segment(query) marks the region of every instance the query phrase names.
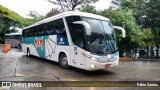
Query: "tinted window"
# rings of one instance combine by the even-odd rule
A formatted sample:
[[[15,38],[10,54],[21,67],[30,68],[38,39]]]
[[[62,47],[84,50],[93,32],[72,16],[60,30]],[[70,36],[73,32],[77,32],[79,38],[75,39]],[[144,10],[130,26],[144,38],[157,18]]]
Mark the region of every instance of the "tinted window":
[[[23,30],[23,35],[24,37],[31,36],[35,36],[48,35],[52,35],[62,33],[64,30],[65,32],[64,22],[63,24],[63,19],[60,19],[56,20],[46,23],[36,26],[26,29]]]
[[[6,35],[5,38],[8,39],[21,39],[21,35]]]
[[[69,29],[73,43],[78,46],[82,48],[84,48],[84,36],[83,31],[84,33],[84,27],[82,25],[74,24],[72,23],[75,21],[81,21],[81,18],[78,16],[68,16],[70,17],[66,17],[66,19]]]

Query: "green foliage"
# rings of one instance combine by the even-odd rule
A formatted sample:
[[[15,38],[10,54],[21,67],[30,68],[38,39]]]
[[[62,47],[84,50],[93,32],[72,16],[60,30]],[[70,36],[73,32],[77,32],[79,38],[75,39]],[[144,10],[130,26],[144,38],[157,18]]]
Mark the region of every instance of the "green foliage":
[[[4,41],[3,40],[0,36],[0,41]]]
[[[15,29],[16,27],[21,28],[22,28],[30,24],[31,23],[29,19],[24,18],[16,13],[0,5],[0,39],[1,37],[0,42],[3,42],[4,36],[4,34],[13,32],[17,31]],[[14,29],[9,29],[12,27]]]
[[[123,9],[119,9],[115,10],[107,9],[109,10],[106,10],[99,12],[99,14],[106,17],[110,19],[113,24],[116,25],[123,27],[126,31],[127,33],[127,37],[132,39],[130,40],[134,42],[140,41],[139,40],[142,35],[141,31],[140,33],[140,29],[139,27],[135,22],[135,18],[134,18],[132,13],[131,11],[127,11]]]
[[[57,6],[57,7],[61,7],[60,11],[62,12],[67,11],[72,11],[76,9],[79,9],[86,6],[87,5],[91,3],[94,3],[98,1],[99,0],[48,0],[49,2]]]
[[[97,12],[94,6],[87,5],[83,8],[82,9],[81,11],[84,12],[92,13],[96,14]]]
[[[151,0],[147,3],[146,3],[143,11],[146,13],[144,14],[145,16],[143,19],[143,26],[146,28],[150,28],[152,32],[154,35],[154,41],[157,42],[155,43],[159,45],[160,43],[160,10],[159,12],[160,8],[160,0]]]
[[[140,44],[142,40],[143,34],[140,30],[139,26],[135,23],[135,17],[134,19],[132,11],[130,11],[123,9],[118,9],[114,10],[109,9],[99,12],[99,14],[110,19],[113,24],[114,25],[123,27],[126,31],[126,38],[122,39],[122,37],[120,37],[121,34],[118,35],[118,40],[119,48],[123,51],[124,48],[126,50],[129,51],[132,49],[137,48]]]
[[[56,8],[52,8],[52,10],[46,14],[46,18],[59,14],[61,12]]]
[[[82,9],[82,11],[88,12],[90,13],[94,13],[105,17],[110,19],[113,24],[114,25],[123,27],[126,31],[127,35],[127,37],[123,39],[121,35],[123,35],[117,31],[118,37],[117,36],[119,48],[122,49],[126,49],[127,51],[131,51],[129,50],[136,48],[140,45],[142,44],[142,42],[144,35],[141,31],[141,28],[136,24],[136,20],[134,16],[132,15],[134,15],[132,10],[124,9],[121,8],[113,10],[112,9],[108,9],[101,11],[96,11],[93,6],[88,6]]]
[[[13,24],[19,26],[24,26],[20,24],[24,23],[23,22],[24,18],[16,13],[12,11],[8,10],[10,9],[4,8],[4,7],[0,5],[0,13],[2,17],[3,18],[8,19],[8,24]]]
[[[149,28],[145,29],[142,29],[143,37],[143,41],[141,42],[141,46],[146,47],[155,45],[156,42],[154,40],[154,36],[151,30],[152,29],[147,29]]]
[[[44,16],[39,14],[35,11],[30,11],[29,15],[27,15],[33,19],[27,19],[31,21],[29,22],[33,22],[34,23],[44,19],[46,17]]]
[[[140,27],[141,25],[142,30],[141,32],[146,36],[148,37],[143,37],[143,43],[142,41],[141,46],[146,46],[144,47],[148,46],[146,47],[152,46],[151,50],[151,56],[155,56],[154,55],[153,51],[154,52],[152,48],[153,48],[153,46],[156,46],[157,47],[156,54],[156,58],[159,58],[159,53],[160,37],[160,10],[159,12],[160,8],[160,0],[112,0],[112,3],[120,8],[130,10],[133,12],[135,19],[136,17],[136,22]],[[148,52],[148,49],[147,50]]]
[[[136,19],[137,24],[138,24],[142,27],[140,28],[147,30],[145,29],[150,29],[151,33],[152,31],[153,36],[152,40],[156,43],[154,44],[159,44],[160,42],[160,10],[159,12],[160,6],[160,0],[112,0],[112,3],[118,6],[123,9],[131,10],[133,12],[134,16]],[[152,42],[151,40],[150,42]]]

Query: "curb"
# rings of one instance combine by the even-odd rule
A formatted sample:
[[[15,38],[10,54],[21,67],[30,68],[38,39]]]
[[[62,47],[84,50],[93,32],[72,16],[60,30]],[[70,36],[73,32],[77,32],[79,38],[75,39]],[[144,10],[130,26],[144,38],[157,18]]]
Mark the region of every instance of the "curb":
[[[119,60],[122,61],[128,60],[132,60],[134,59],[128,58],[124,58],[120,57]]]
[[[138,59],[136,60],[143,61],[160,61],[160,59]]]
[[[122,61],[160,61],[160,59],[138,59],[126,58],[120,57],[119,60]]]

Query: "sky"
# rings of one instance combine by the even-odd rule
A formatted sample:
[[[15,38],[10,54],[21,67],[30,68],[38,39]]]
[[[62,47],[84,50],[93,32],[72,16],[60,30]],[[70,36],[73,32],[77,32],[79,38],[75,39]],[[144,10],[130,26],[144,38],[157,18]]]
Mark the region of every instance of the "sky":
[[[5,7],[15,12],[24,17],[28,17],[29,11],[35,11],[42,15],[44,15],[50,11],[51,11],[51,9],[55,7],[54,5],[48,2],[46,1],[48,0],[0,0],[0,4]],[[109,7],[111,0],[99,0],[95,5],[97,10],[102,10]]]

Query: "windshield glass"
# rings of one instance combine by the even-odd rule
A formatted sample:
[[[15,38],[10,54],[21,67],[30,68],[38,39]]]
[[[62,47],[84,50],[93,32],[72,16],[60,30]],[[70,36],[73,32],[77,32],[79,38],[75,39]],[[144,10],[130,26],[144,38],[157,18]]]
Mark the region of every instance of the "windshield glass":
[[[88,45],[88,50],[94,53],[101,53],[99,54],[103,53],[101,54],[108,53],[112,53],[116,51],[117,49],[116,44],[115,33],[112,25],[111,22],[107,21],[98,20],[96,19],[88,18],[84,17],[83,20],[89,23],[91,27],[91,36],[88,36],[87,47]]]

